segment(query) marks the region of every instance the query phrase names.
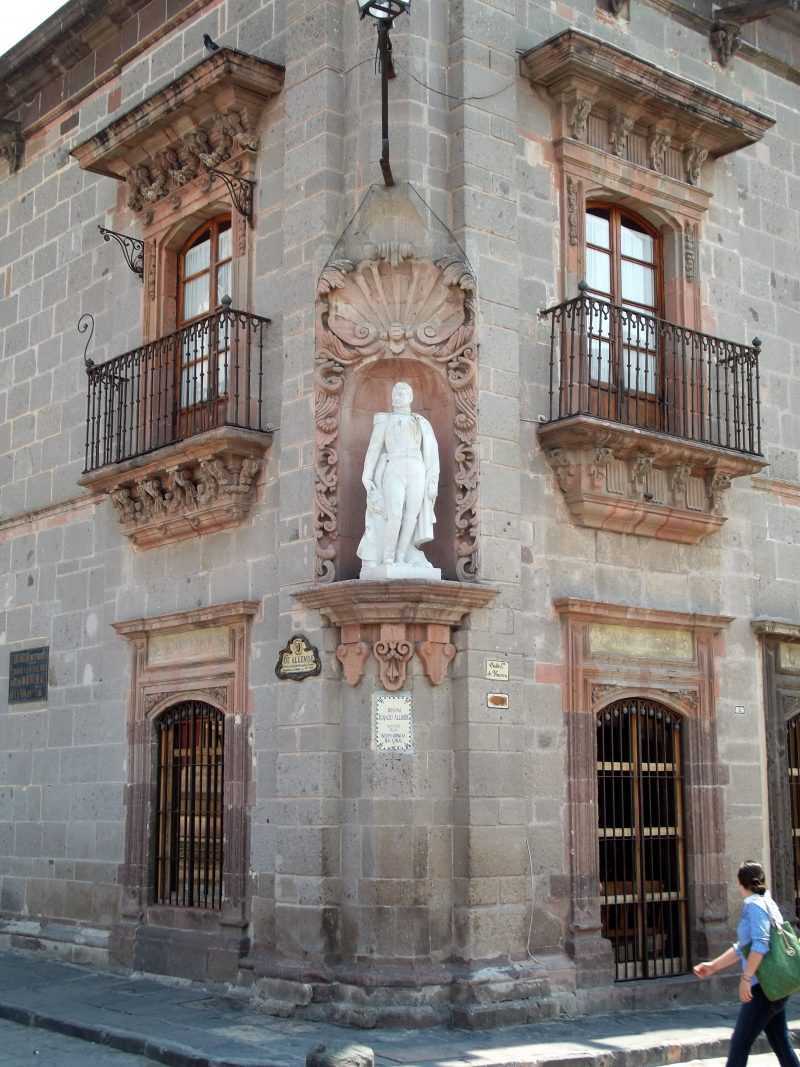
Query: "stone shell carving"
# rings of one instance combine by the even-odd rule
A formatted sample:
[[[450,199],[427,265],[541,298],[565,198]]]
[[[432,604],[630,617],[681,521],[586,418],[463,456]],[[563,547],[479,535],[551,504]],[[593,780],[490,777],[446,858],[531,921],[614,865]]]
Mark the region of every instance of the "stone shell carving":
[[[209,170],[217,167],[242,151],[256,152],[258,148],[258,137],[250,128],[248,115],[245,108],[214,114],[208,126],[199,126],[160,151],[155,158],[133,165],[127,175],[129,193],[127,203],[131,211],[140,212],[168,197],[175,197],[181,188],[197,178],[209,180]]]
[[[363,361],[408,356],[425,362],[445,377],[454,399],[454,455],[456,570],[459,580],[476,580],[478,568],[477,348],[475,334],[475,280],[463,259],[447,258],[439,260],[393,257],[397,260],[336,261],[325,267],[318,284],[315,377],[316,462],[315,483],[316,578],[322,583],[335,580],[338,532],[339,430],[341,399],[346,374]]]

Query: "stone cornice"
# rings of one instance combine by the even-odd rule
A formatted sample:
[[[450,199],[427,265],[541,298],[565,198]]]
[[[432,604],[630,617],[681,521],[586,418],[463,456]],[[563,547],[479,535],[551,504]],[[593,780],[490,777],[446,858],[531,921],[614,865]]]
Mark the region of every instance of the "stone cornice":
[[[220,48],[171,83],[131,109],[71,151],[82,169],[124,180],[131,166],[194,130],[212,112],[243,103],[259,110],[266,100],[281,91],[285,71],[280,66],[228,48]],[[256,116],[250,116],[254,127]]]
[[[293,597],[305,607],[317,610],[336,625],[373,622],[388,623],[438,623],[457,626],[470,611],[485,607],[497,596],[497,590],[493,587],[461,582],[404,580],[380,582],[355,579],[295,592]]]
[[[758,141],[774,123],[774,119],[590,35],[570,28],[527,52],[521,58],[522,70],[532,83],[544,85],[553,96],[585,94],[592,104],[603,101],[641,115],[652,125],[659,121],[670,122],[672,139],[688,144],[696,142],[714,158]]]
[[[785,640],[796,641],[800,641],[800,623],[795,624],[780,620],[762,619],[751,620],[751,626],[755,634],[764,637],[773,637]]]
[[[574,597],[566,597],[553,600],[555,611],[560,615],[606,623],[621,622],[634,622],[647,625],[681,628],[722,630],[733,621],[733,616],[690,613],[637,607],[593,601]]]
[[[144,618],[115,622],[111,624],[119,635],[130,639],[158,632],[167,632],[187,628],[197,628],[205,626],[218,626],[225,623],[231,623],[255,617],[260,609],[260,602],[243,600],[181,612],[173,612],[149,618]]]

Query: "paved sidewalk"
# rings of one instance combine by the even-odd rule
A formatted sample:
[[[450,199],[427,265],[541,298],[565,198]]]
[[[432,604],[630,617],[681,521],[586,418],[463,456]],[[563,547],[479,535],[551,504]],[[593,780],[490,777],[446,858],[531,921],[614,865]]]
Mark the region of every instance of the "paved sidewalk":
[[[320,1043],[337,1046],[350,1042],[372,1046],[379,1067],[554,1067],[568,1062],[571,1067],[652,1067],[725,1056],[735,1007],[712,1005],[660,1012],[621,1014],[506,1028],[498,1031],[471,1032],[439,1028],[423,1030],[361,1030],[274,1018],[255,1011],[242,1000],[225,998],[201,986],[94,970],[14,952],[0,952],[0,1017],[78,1037],[176,1067],[304,1067],[307,1050]],[[791,1014],[794,1037],[800,1037],[800,1012]]]

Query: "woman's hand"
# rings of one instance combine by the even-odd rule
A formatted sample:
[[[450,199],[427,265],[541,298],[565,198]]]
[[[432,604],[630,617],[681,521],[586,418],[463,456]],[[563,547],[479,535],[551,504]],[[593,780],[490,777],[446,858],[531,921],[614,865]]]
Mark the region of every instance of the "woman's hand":
[[[742,1003],[747,1003],[752,1001],[752,988],[750,978],[744,975],[741,976],[739,984],[739,998]]]
[[[697,978],[702,980],[711,977],[714,973],[714,968],[712,963],[708,962],[701,962],[693,967],[693,972]]]

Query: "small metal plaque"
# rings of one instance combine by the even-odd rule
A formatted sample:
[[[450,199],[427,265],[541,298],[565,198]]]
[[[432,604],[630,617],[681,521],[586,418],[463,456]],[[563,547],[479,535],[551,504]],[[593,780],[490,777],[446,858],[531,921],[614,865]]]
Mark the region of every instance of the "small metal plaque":
[[[507,710],[510,706],[510,699],[508,694],[502,693],[489,693],[487,696],[487,706],[492,709]]]
[[[298,634],[291,637],[284,648],[279,653],[275,669],[276,676],[281,679],[302,680],[308,677],[317,676],[321,673],[321,661],[318,649],[310,643],[304,635]]]
[[[414,753],[413,697],[410,692],[384,693],[372,694],[372,749],[381,752],[391,752]]]
[[[8,699],[9,704],[48,701],[49,645],[37,648],[29,649],[10,653]]]
[[[505,681],[509,680],[509,664],[507,660],[495,659],[487,659],[485,676],[487,680],[498,680]]]

